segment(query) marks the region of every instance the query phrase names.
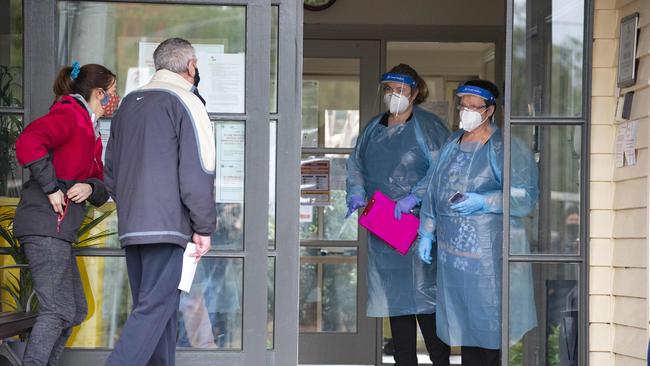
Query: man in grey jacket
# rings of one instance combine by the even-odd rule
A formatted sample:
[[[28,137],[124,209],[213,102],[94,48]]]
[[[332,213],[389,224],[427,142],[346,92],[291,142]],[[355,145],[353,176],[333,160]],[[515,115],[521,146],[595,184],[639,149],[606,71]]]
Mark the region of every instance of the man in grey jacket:
[[[184,247],[189,240],[197,244],[196,261],[210,249],[210,237],[216,226],[216,213],[214,197],[215,149],[211,124],[204,105],[193,92],[194,77],[197,72],[195,50],[187,40],[172,38],[161,43],[154,52],[154,63],[157,70],[150,83],[126,96],[113,119],[106,154],[105,182],[117,206],[119,238],[126,255],[127,267],[133,300],[133,309],[123,329],[121,337],[107,361],[107,365],[174,365],[180,293],[177,288],[180,280]]]

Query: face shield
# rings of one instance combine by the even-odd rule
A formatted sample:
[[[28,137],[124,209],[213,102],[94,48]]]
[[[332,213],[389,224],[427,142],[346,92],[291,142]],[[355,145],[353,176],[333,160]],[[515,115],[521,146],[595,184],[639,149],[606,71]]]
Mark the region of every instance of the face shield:
[[[382,98],[385,106],[389,113],[396,115],[403,113],[408,109],[411,103],[410,99],[412,95],[416,90],[417,83],[414,79],[407,75],[392,73],[387,73],[382,76],[379,88],[378,93]]]
[[[469,132],[473,131],[484,123],[488,118],[486,115],[488,111],[489,107],[496,104],[495,99],[492,93],[486,89],[471,85],[462,85],[457,90],[456,96],[458,97],[457,108],[459,111],[460,123],[459,127]],[[472,96],[478,98],[469,98],[475,100],[479,100],[482,102],[476,103],[469,103],[463,102],[465,96]]]

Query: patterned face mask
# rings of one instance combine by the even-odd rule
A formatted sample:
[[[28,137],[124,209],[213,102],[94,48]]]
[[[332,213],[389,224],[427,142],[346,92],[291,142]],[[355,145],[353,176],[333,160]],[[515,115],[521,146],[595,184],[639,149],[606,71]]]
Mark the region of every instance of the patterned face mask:
[[[105,90],[105,94],[103,98],[100,103],[104,111],[104,117],[108,117],[112,116],[115,111],[118,107],[120,102],[120,97],[117,93],[111,94]]]

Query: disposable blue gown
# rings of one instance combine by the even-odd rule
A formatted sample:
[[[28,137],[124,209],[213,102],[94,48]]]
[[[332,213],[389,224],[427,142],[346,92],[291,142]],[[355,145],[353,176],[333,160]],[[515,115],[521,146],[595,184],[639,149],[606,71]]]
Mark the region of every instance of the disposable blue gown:
[[[347,192],[348,202],[354,194],[367,200],[375,191],[380,191],[396,201],[412,193],[419,203],[426,192],[438,151],[450,134],[447,127],[434,115],[416,106],[411,119],[404,124],[388,127],[381,124],[381,115],[374,118],[364,130],[347,162]],[[431,313],[435,311],[436,292],[435,283],[435,266],[426,265],[416,256],[415,244],[404,257],[376,236],[369,234],[368,243],[368,269],[367,273],[368,293],[367,316],[380,317]]]
[[[468,346],[496,349],[501,349],[502,228],[503,140],[500,130],[492,123],[492,135],[485,144],[478,142],[459,142],[463,129],[454,133],[442,149],[434,171],[429,190],[423,201],[421,212],[420,234],[437,240],[437,335],[450,346]],[[521,141],[513,138],[511,154],[511,192],[510,196],[511,228],[511,250],[517,254],[525,253],[528,245],[521,217],[529,214],[534,207],[538,197],[538,170],[531,153]],[[510,284],[510,344],[514,343],[537,324],[532,284],[532,272],[530,264],[520,264],[511,267]],[[482,194],[485,198],[486,204],[482,210],[463,217],[451,209],[449,199],[455,192]]]

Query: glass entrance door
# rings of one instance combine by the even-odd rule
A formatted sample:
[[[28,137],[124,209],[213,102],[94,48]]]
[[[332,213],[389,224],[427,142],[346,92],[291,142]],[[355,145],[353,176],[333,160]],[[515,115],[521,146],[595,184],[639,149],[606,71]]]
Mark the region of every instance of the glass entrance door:
[[[508,2],[504,141],[505,147],[504,192],[510,192],[509,198],[504,199],[504,225],[503,268],[502,337],[503,365],[586,365],[587,308],[588,203],[587,199],[590,96],[589,62],[591,49],[590,28],[591,0],[514,0]],[[518,209],[520,197],[517,183],[526,173],[517,166],[518,152],[523,148],[532,152],[539,177],[537,206],[530,212],[524,214]]]
[[[376,364],[376,320],[365,316],[366,290],[365,277],[367,262],[366,233],[358,228],[356,213],[346,220],[345,197],[346,160],[367,120],[378,112],[378,106],[374,101],[380,69],[379,41],[327,41],[305,40],[303,65],[301,195],[300,218],[300,239],[299,364]]]

